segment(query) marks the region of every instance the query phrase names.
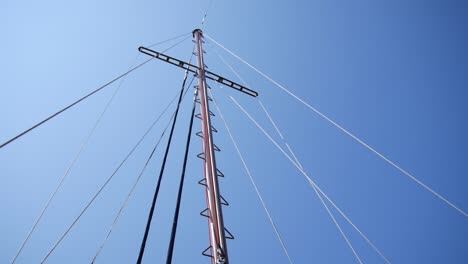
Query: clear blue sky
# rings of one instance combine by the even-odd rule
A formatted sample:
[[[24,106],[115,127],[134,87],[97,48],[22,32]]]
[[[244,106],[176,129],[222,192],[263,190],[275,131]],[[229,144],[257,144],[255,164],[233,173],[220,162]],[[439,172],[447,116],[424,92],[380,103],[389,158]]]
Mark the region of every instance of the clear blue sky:
[[[467,103],[468,65],[468,5],[463,1],[373,1],[369,0],[347,1],[239,1],[212,0],[204,31],[353,133],[462,209],[468,212],[467,179],[468,149]],[[146,59],[136,49],[141,45],[149,45],[191,31],[198,26],[210,1],[88,1],[7,1],[2,2],[0,10],[0,84],[0,142],[4,141],[69,103],[125,71],[134,63]],[[260,95],[309,175],[393,263],[466,263],[468,258],[468,219],[431,194],[377,156],[220,49],[206,43],[207,63],[210,69],[237,80],[215,54],[220,53]],[[180,69],[155,60],[127,78],[97,130],[16,263],[38,263],[157,115],[178,91],[184,74]],[[239,110],[227,97],[232,94],[279,141],[255,99],[212,84],[215,93],[268,207],[284,239],[294,263],[357,263],[355,258],[306,180]],[[113,85],[19,140],[0,150],[0,263],[9,263],[117,85]],[[222,193],[232,204],[225,209],[225,224],[237,239],[228,242],[231,263],[288,263],[286,258],[223,126],[218,114],[212,122],[220,131],[214,140],[222,150],[218,155],[218,165],[227,177],[220,181]],[[89,210],[51,256],[46,263],[90,263],[146,158],[168,119],[167,114]],[[164,147],[160,148],[96,263],[132,263],[136,260]],[[200,253],[208,246],[206,220],[197,214],[204,209],[204,190],[196,183],[202,176],[202,163],[194,157],[201,149],[198,137],[193,138],[173,263],[209,263]],[[144,263],[161,263],[165,261],[191,103],[189,94],[183,104],[148,243]],[[334,209],[334,214],[364,263],[383,263],[382,259]],[[185,60],[189,58],[193,44],[190,39],[167,53]],[[160,51],[170,44],[154,47]]]

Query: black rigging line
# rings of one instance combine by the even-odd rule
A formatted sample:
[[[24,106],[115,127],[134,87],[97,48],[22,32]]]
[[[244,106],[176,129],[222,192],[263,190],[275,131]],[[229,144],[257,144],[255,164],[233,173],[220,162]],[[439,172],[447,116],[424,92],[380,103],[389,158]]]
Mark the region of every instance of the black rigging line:
[[[53,114],[43,120],[26,130],[17,135],[5,142],[0,145],[0,149],[11,143],[17,139],[28,133],[38,127],[60,114],[65,111],[96,93],[110,85],[116,81],[126,76],[144,65],[154,58],[151,58],[147,60],[134,67],[103,85],[99,87],[93,91],[79,99],[75,101],[69,105]],[[185,33],[187,34],[180,35],[170,39],[153,44],[150,46],[155,46],[187,35],[189,33]],[[171,46],[164,51],[166,51],[178,45],[182,42],[186,40],[189,36]]]
[[[198,90],[195,90],[194,100],[189,127],[184,157],[184,159],[179,187],[175,212],[174,213],[173,224],[171,234],[170,242],[167,254],[167,258],[166,263],[171,264],[172,262],[173,251],[174,247],[178,221],[181,201],[184,182],[185,177],[185,173],[190,144],[194,116],[196,105],[196,101],[198,93]]]
[[[168,154],[170,147],[175,126],[177,119],[178,113],[184,92],[186,82],[188,75],[188,71],[186,71],[182,85],[177,106],[174,117],[166,148],[164,157],[162,163],[159,176],[155,190],[150,211],[148,217],[147,223],[142,241],[138,258],[137,264],[141,264],[144,253],[149,232],[155,208],[156,201],[158,196],[161,180],[163,175]],[[194,79],[195,75],[190,82],[189,87]]]
[[[161,134],[156,143],[151,153],[147,159],[145,164],[143,168],[142,168],[129,193],[128,194],[126,199],[120,208],[118,213],[114,219],[113,223],[106,236],[104,240],[92,260],[91,264],[94,264],[97,258],[104,246],[113,230],[113,229],[117,222],[120,216],[128,202],[132,194],[140,180],[142,176],[146,170],[155,152],[167,130],[169,128],[170,122],[174,116],[175,112],[174,113]],[[171,105],[173,101],[175,101],[176,97],[174,97],[172,101],[170,103],[166,108],[166,110]],[[188,88],[185,93],[189,90]]]
[[[146,131],[143,135],[121,162],[97,192],[71,224],[52,248],[40,263],[44,263],[47,259],[61,242],[83,215],[108,184],[136,149],[146,137],[152,129],[157,123],[163,115],[168,109],[170,105],[174,102],[177,96],[176,95],[166,107],[163,111]],[[175,111],[174,111],[166,127],[170,124],[175,115]]]

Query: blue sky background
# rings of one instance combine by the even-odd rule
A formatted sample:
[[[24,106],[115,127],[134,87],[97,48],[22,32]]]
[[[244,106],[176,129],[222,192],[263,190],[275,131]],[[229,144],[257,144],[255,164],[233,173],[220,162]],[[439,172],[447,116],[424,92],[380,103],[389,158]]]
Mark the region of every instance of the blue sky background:
[[[467,185],[468,144],[467,107],[468,60],[467,45],[468,5],[463,1],[265,1],[214,1],[209,11],[204,31],[333,119],[464,210],[468,210]],[[191,31],[198,26],[210,1],[7,1],[2,2],[0,10],[0,84],[0,141],[3,142],[69,103],[125,71],[134,63],[146,59],[136,51],[139,45],[149,45]],[[260,96],[311,177],[382,251],[394,263],[466,263],[468,258],[468,219],[441,201],[385,162],[207,40],[206,61],[210,69],[237,80],[215,54],[220,53]],[[180,69],[155,60],[127,78],[91,140],[16,263],[38,263],[160,112],[179,90],[183,75]],[[256,100],[239,93],[213,85],[214,93],[230,125],[268,207],[284,239],[294,263],[352,263],[356,260],[305,179],[253,125],[227,97],[232,94],[278,140]],[[113,85],[19,140],[0,150],[0,209],[0,263],[9,263],[75,154],[117,86]],[[218,154],[218,166],[227,177],[219,181],[222,193],[232,205],[224,209],[226,226],[237,238],[228,242],[231,263],[288,263],[286,258],[238,158],[218,115],[212,122],[220,131],[214,138],[223,151]],[[167,114],[52,255],[47,263],[90,263],[146,158],[169,118]],[[164,148],[163,143],[96,263],[132,263],[136,260]],[[194,157],[201,149],[198,137],[193,138],[173,263],[209,263],[200,253],[208,246],[206,220],[198,215],[205,205],[203,189],[195,183],[202,177],[202,163]],[[146,251],[144,263],[161,263],[165,260],[191,105],[191,91],[183,104]],[[337,213],[333,211],[364,263],[384,262]],[[190,39],[167,53],[185,60],[189,59],[193,44]],[[172,43],[153,48],[161,51]]]

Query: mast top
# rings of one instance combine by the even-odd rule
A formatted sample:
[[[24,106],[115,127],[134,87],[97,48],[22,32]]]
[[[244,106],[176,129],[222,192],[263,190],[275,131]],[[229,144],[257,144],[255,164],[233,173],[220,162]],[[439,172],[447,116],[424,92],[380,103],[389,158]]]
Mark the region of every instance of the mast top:
[[[201,34],[203,34],[202,30],[197,28],[193,30],[192,33],[193,37],[195,37],[195,33],[198,32]]]

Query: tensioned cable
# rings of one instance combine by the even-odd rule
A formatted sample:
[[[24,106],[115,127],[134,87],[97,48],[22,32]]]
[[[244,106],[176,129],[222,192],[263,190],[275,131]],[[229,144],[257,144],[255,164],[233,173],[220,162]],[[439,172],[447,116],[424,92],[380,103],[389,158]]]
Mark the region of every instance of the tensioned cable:
[[[179,214],[183,188],[185,176],[186,167],[187,163],[192,131],[195,111],[196,105],[196,101],[198,93],[198,89],[195,89],[194,94],[194,100],[191,115],[188,133],[187,136],[186,145],[183,164],[182,168],[181,177],[179,184],[178,194],[177,198],[176,207],[173,218],[173,226],[172,226],[170,242],[168,247],[166,263],[171,264],[172,262],[173,253],[176,235],[178,223]]]
[[[285,151],[284,149],[280,147],[278,143],[266,132],[264,128],[259,125],[258,123],[233,97],[230,97],[234,102],[244,113],[264,134],[283,154],[301,173],[308,180],[309,184],[313,185],[327,200],[347,221],[348,223],[352,225],[355,230],[363,237],[372,248],[388,262],[388,260],[374,244],[364,234],[343,212],[328,196],[327,194],[323,192],[319,186],[312,180],[305,170],[300,167]]]
[[[188,71],[186,69],[185,73],[176,110],[168,140],[164,156],[161,167],[160,172],[154,194],[146,226],[145,231],[140,248],[139,255],[137,260],[137,264],[141,264],[144,253],[149,232],[155,208],[156,201],[159,193],[160,185],[164,171],[167,158],[170,147],[175,126],[177,119],[178,113],[182,99],[185,86],[188,75]],[[193,55],[193,51],[190,57],[189,62],[190,63]],[[193,78],[189,85],[190,86],[194,78]]]
[[[322,198],[315,188],[314,186],[313,188],[315,192],[322,204],[325,208],[333,222],[349,247],[357,259],[359,263],[363,263],[357,253],[339,224],[336,220],[334,216],[331,212],[328,207],[324,202]],[[259,98],[258,102],[262,107],[265,113],[268,117],[271,123],[275,128],[280,137],[289,150],[291,154],[295,159],[298,165],[302,167],[297,158],[294,154],[286,141],[271,117],[264,107]],[[215,52],[221,60],[241,81],[244,85],[248,86],[244,80],[230,64],[215,50]]]
[[[306,102],[277,82],[268,76],[264,73],[253,66],[239,56],[235,54],[231,51],[206,34],[204,34],[207,38],[239,60],[261,75],[298,101],[313,111],[327,121],[346,134],[352,138],[363,146],[378,156],[388,163],[431,193],[466,217],[468,217],[468,214],[440,194],[429,187],[414,176],[402,168],[394,162],[376,150],[340,125],[324,114],[317,109]]]
[[[362,264],[362,261],[358,254],[352,245],[349,239],[344,232],[327,205],[313,184],[312,187],[314,191],[324,207],[340,233],[351,250],[358,261],[358,262]],[[285,145],[288,149],[292,157],[294,158],[296,163],[300,168],[304,170],[303,166],[301,164],[297,158],[297,157],[286,141],[283,135],[267,110],[261,101],[262,100],[258,100],[258,102],[266,115]]]
[[[293,263],[285,244],[285,243],[267,207],[259,190],[243,157],[241,153],[237,143],[234,138],[221,110],[218,105],[211,91],[209,90],[211,96],[221,118],[228,133],[233,144],[247,174],[263,207],[271,225],[281,245],[284,252],[287,257],[290,264]]]
[[[38,224],[41,220],[45,212],[49,207],[52,201],[58,192],[62,185],[65,179],[69,174],[83,151],[85,149],[94,133],[115,97],[120,90],[125,80],[128,75],[125,75],[120,81],[118,87],[114,92],[96,121],[77,152],[72,160],[68,166],[64,174],[60,180],[59,183],[45,205],[20,247],[11,263],[14,264],[21,253],[32,234],[35,230]],[[150,46],[155,46],[182,37],[188,34],[184,34],[167,40],[156,43]],[[128,68],[132,69],[136,63],[140,54],[138,53],[133,64]],[[173,45],[166,49],[165,51],[169,50],[181,43],[185,39]]]
[[[0,149],[7,145],[26,134],[36,128],[53,118],[58,115],[72,107],[82,101],[101,90],[118,80],[123,77],[137,69],[152,60],[148,59],[135,67],[126,72],[122,74],[105,84],[88,94],[72,103],[66,107],[58,111],[45,119],[26,130],[22,132],[16,136],[5,142],[0,145]]]
[[[146,170],[148,165],[161,141],[170,124],[171,118],[164,129],[153,149],[144,166],[140,172],[133,185],[125,200],[121,206],[105,238],[101,244],[93,259],[91,263],[95,263],[96,260],[109,238],[121,215],[123,211],[127,205],[129,200],[137,186],[142,176]],[[175,99],[177,97],[174,97],[174,101]]]
[[[280,233],[275,224],[270,214],[253,178],[242,155],[234,138],[220,109],[210,89],[210,94],[217,109],[231,138],[231,140],[236,149],[238,155],[254,188],[259,198],[273,228],[286,256],[287,256],[289,263],[293,263],[291,258]],[[249,86],[233,67],[215,50],[216,54],[221,60],[230,70],[233,73],[238,77],[245,86]],[[209,46],[211,44],[208,42]]]
[[[45,123],[58,115],[74,106],[84,100],[110,85],[111,84],[132,72],[144,65],[150,61],[155,58],[151,58],[136,66],[124,73],[115,78],[86,95],[70,104],[64,108],[58,111],[36,124],[17,135],[10,139],[0,145],[0,149],[11,143],[26,134]],[[175,44],[174,46],[179,44],[188,38],[188,37]],[[169,47],[172,48],[173,46]]]
[[[314,185],[311,185],[322,204],[324,206],[330,217],[339,231],[354,254],[360,263],[361,260],[348,239],[344,232],[327,205],[323,200],[320,194],[317,190]],[[263,110],[267,116],[270,122],[280,137],[282,141],[297,164],[303,169],[304,169],[293,151],[276,124],[273,120],[271,116],[263,104],[260,99],[257,98],[258,102]],[[220,59],[230,70],[234,74],[238,77],[245,86],[249,86],[235,69],[215,50],[215,52]],[[373,248],[385,261],[385,262],[390,263],[388,260],[373,243],[364,236],[360,230],[358,230],[361,234]],[[344,216],[345,220],[348,217]],[[211,43],[207,43],[211,46]],[[356,229],[356,227],[351,223]]]
[[[314,186],[312,186],[315,192],[322,204],[325,208],[338,230],[353,253],[357,259],[359,263],[362,263],[361,259],[350,242],[348,238],[337,221],[320,195]],[[296,156],[292,150],[277,126],[268,112],[262,103],[260,99],[257,98],[257,100],[267,116],[270,122],[274,127],[276,131],[285,145],[288,149],[290,153],[300,167],[303,168],[299,162]],[[235,69],[215,50],[215,52],[220,59],[230,70],[232,72],[239,78],[244,85],[249,86]]]
[[[93,259],[91,263],[95,263],[96,260],[108,240],[122,213],[126,207],[128,203],[128,202],[131,197],[147,167],[148,166],[150,161],[153,156],[156,149],[159,145],[165,133],[169,126],[172,119],[172,116],[171,118],[164,129],[157,142],[151,154],[147,160],[145,164],[140,173],[136,179],[132,187],[125,200],[121,206],[105,238],[101,244]],[[165,112],[169,107],[175,100],[177,98],[177,94],[166,107],[163,111]],[[188,88],[185,93],[189,90]]]
[[[183,34],[182,34],[171,38],[163,41],[152,44],[147,47],[150,48],[167,42],[183,37],[188,35],[192,33],[193,32],[188,32]],[[162,52],[168,51],[166,50]]]
[[[158,117],[146,131],[143,135],[117,167],[114,171],[100,188],[75,219],[52,248],[43,259],[40,264],[44,263],[51,254],[61,242],[69,232],[75,225],[81,217],[87,210],[103,190],[108,184],[123,165],[133,153],[156,124],[160,119],[163,115],[167,109],[167,107],[164,112],[161,113]],[[175,111],[169,121],[170,122],[174,117]],[[170,104],[173,102],[172,100]]]

